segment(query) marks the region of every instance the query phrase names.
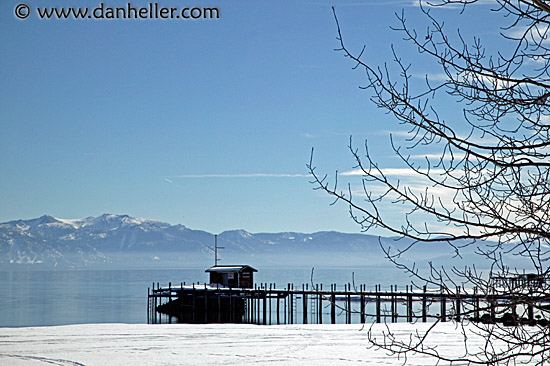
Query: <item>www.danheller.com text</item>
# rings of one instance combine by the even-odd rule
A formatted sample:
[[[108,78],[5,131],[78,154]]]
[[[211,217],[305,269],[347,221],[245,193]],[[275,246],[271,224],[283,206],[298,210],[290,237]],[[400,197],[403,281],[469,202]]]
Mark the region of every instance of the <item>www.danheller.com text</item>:
[[[36,7],[36,13],[40,19],[142,19],[214,19],[220,19],[220,10],[216,7],[170,7],[164,6],[155,1],[143,6],[138,6],[128,3],[122,6],[110,6],[102,2],[97,7]],[[23,19],[27,18],[31,13],[30,7],[25,4],[19,4],[15,9],[15,14],[18,18]]]

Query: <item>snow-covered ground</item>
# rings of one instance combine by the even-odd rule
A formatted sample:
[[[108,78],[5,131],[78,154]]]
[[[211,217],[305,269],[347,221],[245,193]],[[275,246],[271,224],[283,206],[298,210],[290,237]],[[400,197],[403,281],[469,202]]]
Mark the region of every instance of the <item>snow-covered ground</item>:
[[[0,328],[0,365],[87,365],[235,365],[261,364],[278,365],[350,365],[357,364],[380,365],[433,365],[437,361],[422,355],[409,355],[406,361],[389,355],[385,351],[368,348],[367,331],[360,325],[299,325],[265,326],[225,324],[192,325],[184,324],[160,325],[133,324],[89,324],[77,325],[18,328]],[[430,345],[438,345],[438,350],[443,354],[457,356],[464,354],[461,330],[452,323],[441,323],[431,332],[428,341]],[[431,324],[396,323],[387,325],[405,340],[413,333],[427,329]],[[385,324],[375,324],[372,329],[374,335],[381,336],[381,332],[387,330]],[[482,346],[482,338],[469,337],[469,348],[476,344]]]

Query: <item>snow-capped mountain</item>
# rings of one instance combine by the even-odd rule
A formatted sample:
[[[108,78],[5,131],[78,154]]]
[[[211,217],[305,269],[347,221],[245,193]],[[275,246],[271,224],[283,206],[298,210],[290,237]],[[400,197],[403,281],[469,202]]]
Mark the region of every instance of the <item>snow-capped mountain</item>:
[[[103,214],[97,217],[88,217],[80,219],[61,219],[46,215],[35,219],[10,221],[0,224],[0,267],[61,267],[65,268],[102,267],[154,267],[170,265],[185,266],[202,266],[210,264],[213,258],[214,235],[203,231],[189,229],[182,225],[176,225],[124,215]],[[307,262],[314,263],[322,260],[337,265],[349,262],[373,261],[372,253],[380,251],[377,237],[360,234],[347,234],[332,232],[320,232],[311,234],[295,233],[270,233],[254,234],[241,230],[221,232],[217,243],[225,248],[218,252],[224,263],[256,263],[290,265]],[[376,261],[383,262],[382,256],[377,254]]]
[[[10,221],[0,224],[0,268],[111,268],[206,267],[213,263],[214,235],[207,232],[161,222],[122,215],[103,214],[97,217],[88,217],[80,219],[61,219],[46,215],[35,219]],[[253,234],[240,229],[221,233],[218,237],[218,244],[225,248],[218,251],[223,263],[249,263],[255,265],[290,266],[297,265],[313,266],[317,265],[334,266],[385,266],[390,265],[379,246],[406,247],[410,241],[400,241],[363,234],[350,234],[334,232],[320,232],[309,234],[288,232],[284,233],[263,233]],[[452,249],[440,243],[421,243],[402,260],[412,263],[442,258],[445,264],[454,263],[455,259],[451,255]]]
[[[136,254],[132,261],[139,266],[141,259],[149,257],[157,261],[158,254],[167,252],[200,254],[208,249],[204,247],[211,235],[205,232],[188,229],[181,225],[172,225],[151,220],[133,218],[126,215],[103,214],[97,217],[89,217],[81,219],[60,219],[46,215],[36,219],[12,221],[0,224],[0,265],[13,264],[40,264],[49,266],[80,267],[93,265],[124,264],[126,255]],[[132,263],[130,255],[127,259]]]

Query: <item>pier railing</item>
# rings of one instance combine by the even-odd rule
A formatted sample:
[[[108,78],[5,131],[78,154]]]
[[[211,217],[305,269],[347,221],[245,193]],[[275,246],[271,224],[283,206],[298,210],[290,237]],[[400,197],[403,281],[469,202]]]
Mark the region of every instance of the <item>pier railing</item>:
[[[173,286],[171,282],[167,287],[161,287],[158,283],[148,290],[147,314],[149,323],[216,323],[287,324],[323,324],[380,322],[396,322],[400,321],[417,322],[459,320],[465,317],[474,321],[513,323],[508,325],[529,324],[537,324],[548,325],[548,320],[541,315],[538,304],[548,303],[548,298],[526,294],[520,298],[516,295],[482,293],[475,288],[469,291],[458,288],[452,293],[440,289],[415,288],[411,285],[399,289],[395,284],[383,290],[379,284],[369,291],[366,285],[352,286],[348,284],[338,288],[334,283],[324,290],[322,285],[302,285],[300,289],[289,283],[281,288],[273,284],[258,284],[252,289],[227,288],[216,285],[198,284]]]

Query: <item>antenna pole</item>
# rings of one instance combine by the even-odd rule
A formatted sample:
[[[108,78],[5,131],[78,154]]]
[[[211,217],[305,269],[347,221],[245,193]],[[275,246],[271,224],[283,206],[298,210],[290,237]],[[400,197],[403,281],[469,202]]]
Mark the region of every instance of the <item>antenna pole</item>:
[[[219,265],[218,264],[218,250],[217,239],[217,235],[215,235],[215,266]]]
[[[215,266],[219,265],[218,264],[218,249],[225,249],[225,247],[219,247],[217,241],[217,239],[218,235],[215,235]]]

